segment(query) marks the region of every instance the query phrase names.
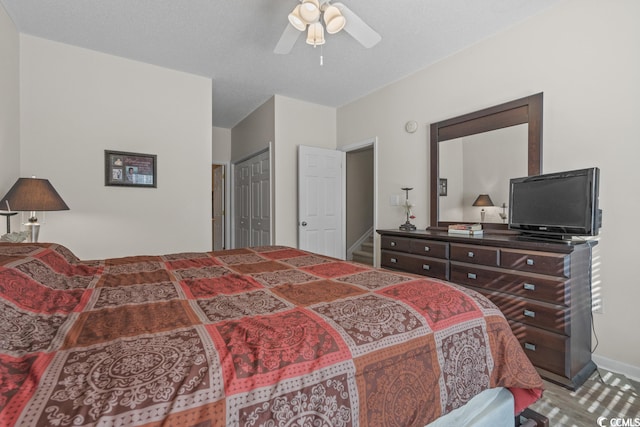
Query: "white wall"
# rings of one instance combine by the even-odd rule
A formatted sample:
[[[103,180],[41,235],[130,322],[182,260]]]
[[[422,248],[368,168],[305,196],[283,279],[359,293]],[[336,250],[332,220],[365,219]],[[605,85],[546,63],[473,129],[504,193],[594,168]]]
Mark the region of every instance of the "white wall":
[[[336,109],[277,95],[275,99],[275,158],[274,162],[275,180],[275,244],[297,247],[297,236],[298,232],[297,219],[297,146],[302,145],[332,149],[336,149]]]
[[[19,84],[20,80],[19,75],[19,50],[20,46],[19,39],[19,34],[10,18],[0,3],[0,199],[4,196],[19,177],[20,165],[20,149]],[[1,217],[0,228],[0,235],[5,233],[5,217]],[[13,231],[18,231],[18,220],[13,217],[12,225]],[[5,210],[6,206],[0,206],[0,210]]]
[[[463,197],[464,181],[464,169],[459,166],[463,164],[464,155],[463,152],[463,138],[458,138],[448,141],[439,148],[439,172],[440,178],[447,179],[447,196],[439,196],[439,214],[442,221],[460,222],[464,222],[464,201]]]
[[[489,194],[495,206],[485,208],[485,222],[494,223],[503,223],[498,214],[502,212],[501,205],[509,201],[509,178],[526,176],[528,172],[528,149],[527,145],[528,135],[528,127],[526,123],[462,138],[464,189],[463,199],[464,221],[472,222],[479,222],[481,218],[480,212],[482,208],[471,206],[479,194]],[[450,141],[446,141],[440,145],[445,145]]]
[[[157,254],[170,252],[206,250],[211,248],[211,108],[211,80],[196,76],[21,34],[21,136],[20,171],[23,176],[33,175],[49,179],[69,206],[71,211],[48,213],[40,234],[41,241],[56,241],[64,244],[83,259],[140,254]],[[104,185],[104,149],[157,154],[157,189],[108,187]]]
[[[212,127],[212,163],[217,164],[221,164],[230,162],[231,156],[231,129]]]
[[[595,360],[618,364],[640,378],[640,341],[634,324],[640,320],[637,308],[640,295],[628,224],[636,223],[640,204],[636,188],[640,178],[637,120],[640,112],[640,50],[637,45],[640,38],[640,2],[633,0],[568,0],[542,14],[357,101],[338,109],[338,144],[343,145],[377,134],[379,143],[380,178],[378,196],[381,201],[378,223],[381,228],[396,228],[399,218],[397,210],[385,203],[404,183],[413,185],[412,198],[416,204],[417,226],[421,228],[428,226],[428,124],[539,92],[544,92],[543,173],[597,166],[601,169],[600,203],[604,211],[604,225],[595,254],[595,285],[603,295],[604,314],[595,314],[595,328],[599,341]],[[408,120],[418,120],[422,125],[415,134],[406,134],[402,125]]]
[[[272,97],[255,110],[234,127],[231,131],[231,158],[232,162],[237,163],[248,158],[257,153],[268,148],[270,142],[274,142],[275,138],[275,126],[274,122],[275,110],[275,98]]]

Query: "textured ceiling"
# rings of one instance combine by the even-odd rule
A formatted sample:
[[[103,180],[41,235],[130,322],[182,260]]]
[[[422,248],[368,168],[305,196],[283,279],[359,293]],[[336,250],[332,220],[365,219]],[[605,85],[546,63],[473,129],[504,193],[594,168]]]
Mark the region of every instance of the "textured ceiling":
[[[345,32],[327,36],[324,47],[312,48],[300,37],[289,55],[277,55],[272,52],[287,24],[287,15],[299,0],[0,0],[20,32],[60,42],[208,77],[213,80],[213,126],[231,128],[274,94],[278,94],[327,106],[339,107],[400,79],[548,8],[562,0],[341,0],[382,36],[382,42],[367,50]],[[320,66],[320,54],[324,56],[324,65]]]

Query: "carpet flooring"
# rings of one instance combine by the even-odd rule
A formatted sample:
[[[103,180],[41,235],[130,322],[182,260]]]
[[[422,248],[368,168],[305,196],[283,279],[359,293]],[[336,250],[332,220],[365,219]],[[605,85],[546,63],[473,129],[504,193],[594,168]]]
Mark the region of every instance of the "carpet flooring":
[[[630,380],[623,375],[607,371],[599,368],[583,385],[573,392],[562,387],[545,381],[545,391],[542,398],[530,408],[549,418],[549,425],[561,427],[595,427],[599,426],[598,420],[601,416],[607,418],[599,422],[604,426],[640,426],[640,383]]]

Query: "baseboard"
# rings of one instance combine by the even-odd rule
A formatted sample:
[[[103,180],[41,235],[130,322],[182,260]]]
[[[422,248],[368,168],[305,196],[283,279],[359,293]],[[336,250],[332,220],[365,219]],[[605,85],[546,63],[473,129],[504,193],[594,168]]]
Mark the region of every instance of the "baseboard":
[[[624,375],[628,378],[635,381],[640,381],[640,366],[636,366],[594,354],[593,353],[592,358],[596,365],[603,368],[613,372],[619,373]]]

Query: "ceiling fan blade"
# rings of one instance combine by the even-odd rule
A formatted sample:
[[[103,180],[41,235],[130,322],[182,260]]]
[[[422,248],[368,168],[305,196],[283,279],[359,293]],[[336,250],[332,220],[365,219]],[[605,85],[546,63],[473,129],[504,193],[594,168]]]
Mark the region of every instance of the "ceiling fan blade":
[[[344,4],[337,2],[332,4],[339,9],[345,18],[346,22],[344,29],[346,31],[366,48],[371,48],[381,41],[382,37]]]
[[[280,38],[274,50],[274,53],[279,54],[286,54],[290,53],[298,38],[301,33],[294,27],[288,23]]]

